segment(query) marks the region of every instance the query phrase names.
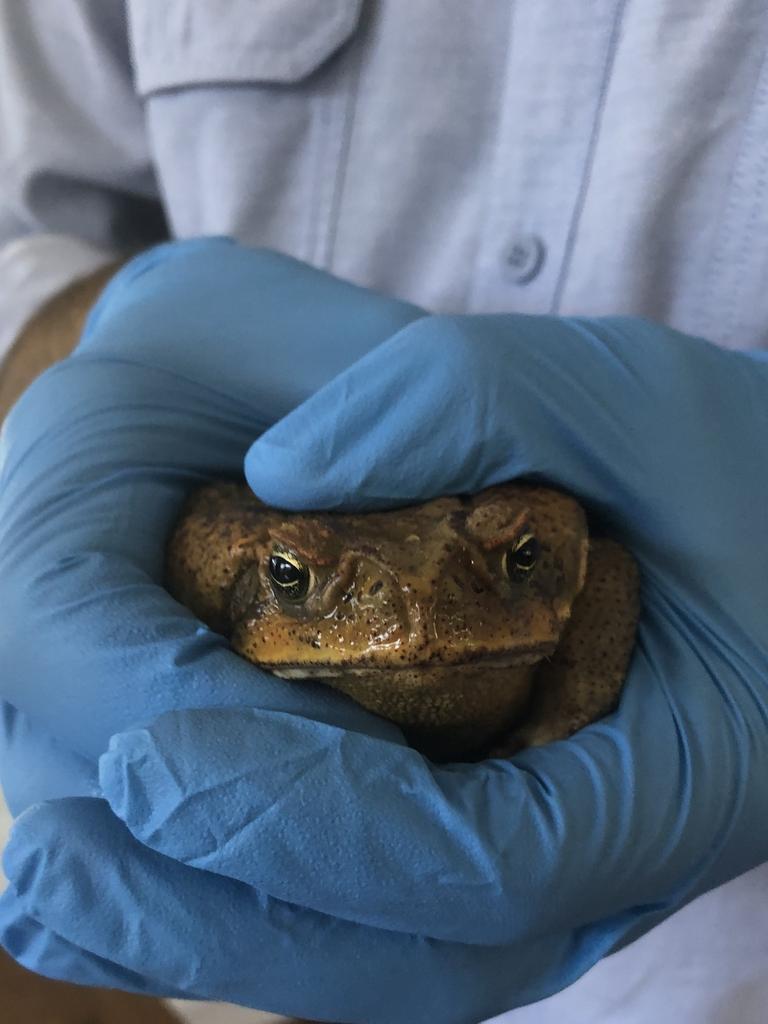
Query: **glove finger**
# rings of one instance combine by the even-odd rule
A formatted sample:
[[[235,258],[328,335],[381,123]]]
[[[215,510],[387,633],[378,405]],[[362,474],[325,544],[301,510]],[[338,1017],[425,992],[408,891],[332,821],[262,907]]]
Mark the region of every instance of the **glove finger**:
[[[650,467],[666,472],[670,444],[683,450],[684,459],[711,458],[722,443],[717,411],[733,415],[734,389],[754,408],[763,409],[766,364],[641,321],[617,318],[587,321],[510,315],[498,316],[426,317],[412,324],[355,363],[254,443],[245,467],[255,492],[271,503],[292,508],[378,507],[396,500],[415,501],[439,494],[471,491],[525,473],[538,473],[579,493],[588,492],[610,504],[617,481],[640,498]],[[709,433],[701,436],[701,405],[707,402]],[[675,433],[660,411],[675,412]],[[710,386],[713,379],[721,386],[720,395]],[[648,450],[666,457],[647,459]],[[742,454],[729,451],[726,463]],[[693,364],[700,370],[691,380]]]
[[[72,944],[24,913],[12,888],[7,888],[0,897],[0,943],[13,958],[25,968],[49,978],[62,981],[75,981],[79,984],[94,987],[115,988],[135,994],[161,996],[168,998],[185,998],[185,993],[168,988],[148,977],[129,971],[105,958],[96,956]]]
[[[515,316],[428,317],[412,324],[349,368],[256,440],[246,457],[246,474],[253,491],[266,502],[291,509],[369,509],[421,501],[442,494],[468,493],[524,475],[542,478],[581,496],[644,561],[711,591],[712,578],[728,580],[734,552],[727,544],[713,551],[712,538],[743,536],[759,510],[768,506],[768,477],[754,444],[733,444],[733,438],[756,438],[768,432],[768,364],[744,353],[729,352],[642,321],[615,319],[584,321]],[[722,596],[748,618],[756,613],[745,598],[765,573],[752,557],[744,566],[748,577]]]
[[[469,947],[363,928],[271,899],[242,884],[181,865],[140,845],[101,801],[75,798],[38,806],[21,816],[6,852],[5,867],[15,889],[19,913],[33,918],[68,942],[156,981],[164,994],[173,988],[192,998],[220,999],[289,1014],[381,1024],[417,1024],[429,1018],[449,1024],[471,1024],[519,1003],[534,1001],[575,979],[610,948],[590,935],[530,943],[519,947]]]

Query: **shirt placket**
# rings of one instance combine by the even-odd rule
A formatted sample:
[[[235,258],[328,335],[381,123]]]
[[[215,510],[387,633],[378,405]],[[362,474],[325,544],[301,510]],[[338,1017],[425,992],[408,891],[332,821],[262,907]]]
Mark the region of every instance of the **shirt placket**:
[[[539,0],[519,0],[513,5],[497,147],[492,168],[470,302],[474,312],[556,313],[565,283],[600,127],[600,117],[619,39],[624,0],[601,0],[573,5],[543,3]]]

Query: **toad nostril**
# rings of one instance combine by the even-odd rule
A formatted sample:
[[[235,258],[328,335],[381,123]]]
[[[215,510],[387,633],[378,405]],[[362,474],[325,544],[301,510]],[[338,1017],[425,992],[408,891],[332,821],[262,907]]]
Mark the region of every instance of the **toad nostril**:
[[[369,589],[369,595],[372,596],[378,593],[382,589],[383,585],[383,580],[376,580]]]

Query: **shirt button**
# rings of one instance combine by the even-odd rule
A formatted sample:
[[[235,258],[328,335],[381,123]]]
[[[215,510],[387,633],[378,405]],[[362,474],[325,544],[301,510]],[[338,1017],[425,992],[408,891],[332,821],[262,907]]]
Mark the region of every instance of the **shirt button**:
[[[537,276],[543,266],[546,250],[542,241],[537,235],[523,235],[513,241],[506,249],[504,253],[504,260],[511,272],[511,276],[515,283],[522,285],[530,282]]]

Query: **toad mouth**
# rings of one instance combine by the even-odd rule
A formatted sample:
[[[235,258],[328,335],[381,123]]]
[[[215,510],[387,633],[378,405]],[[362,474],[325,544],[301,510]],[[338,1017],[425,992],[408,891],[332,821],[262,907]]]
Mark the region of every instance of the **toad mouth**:
[[[276,664],[262,663],[260,667],[284,679],[335,678],[344,676],[405,678],[408,674],[418,673],[427,683],[430,677],[444,677],[448,674],[467,672],[493,672],[530,667],[551,656],[556,648],[556,642],[548,644],[494,654],[480,651],[464,658],[396,663],[358,659],[326,663],[290,663]]]

